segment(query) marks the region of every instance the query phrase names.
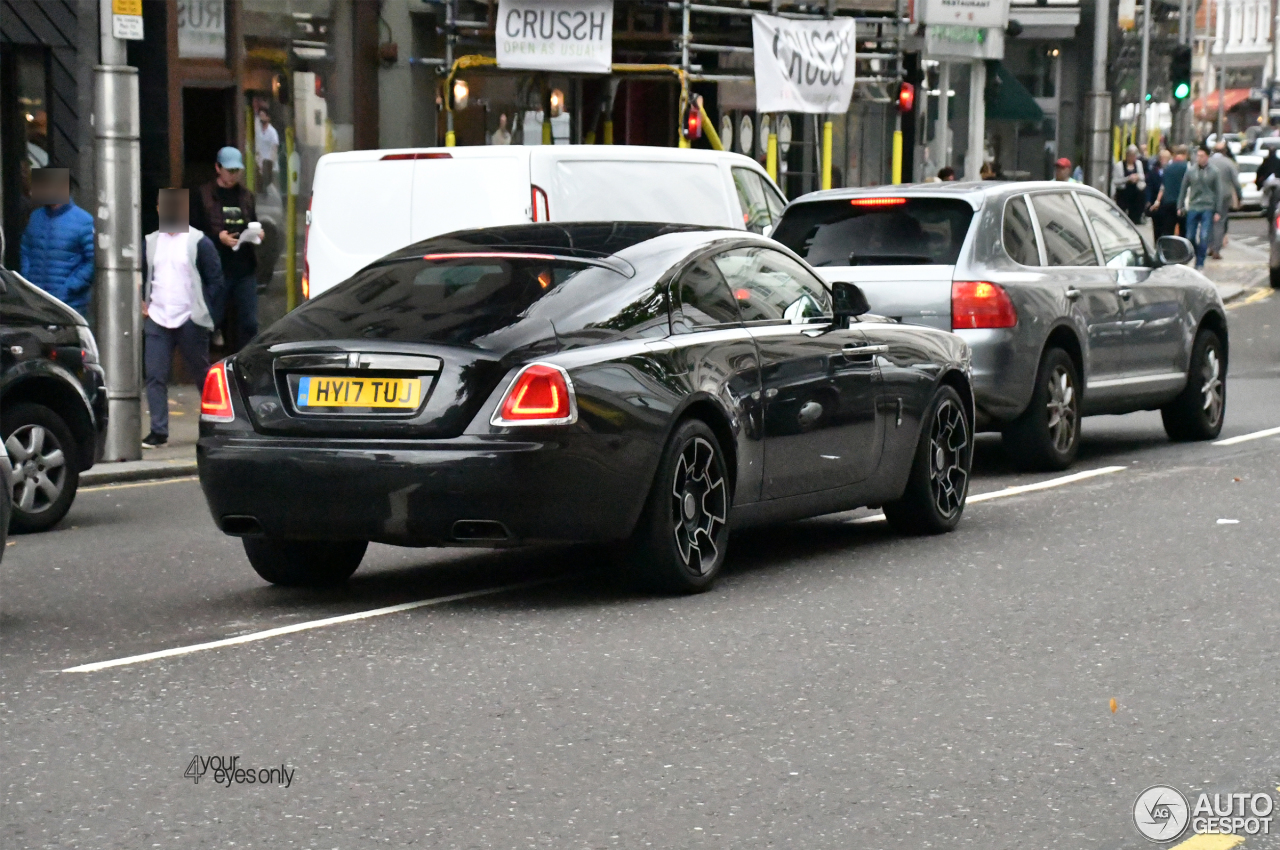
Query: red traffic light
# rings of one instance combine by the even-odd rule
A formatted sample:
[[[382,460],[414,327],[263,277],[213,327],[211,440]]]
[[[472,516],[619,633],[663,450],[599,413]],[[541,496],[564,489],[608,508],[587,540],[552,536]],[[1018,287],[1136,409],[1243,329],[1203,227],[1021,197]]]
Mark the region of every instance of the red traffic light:
[[[898,111],[904,114],[909,113],[913,110],[915,97],[915,86],[907,82],[900,82],[897,95]]]
[[[702,123],[700,110],[696,106],[692,105],[687,109],[686,130],[686,138],[690,140],[696,139],[702,137]]]

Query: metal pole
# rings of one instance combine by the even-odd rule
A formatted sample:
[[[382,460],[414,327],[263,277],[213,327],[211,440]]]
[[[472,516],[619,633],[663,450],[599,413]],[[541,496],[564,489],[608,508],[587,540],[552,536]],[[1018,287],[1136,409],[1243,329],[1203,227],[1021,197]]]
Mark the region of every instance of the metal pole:
[[[1155,0],[1143,0],[1143,22],[1141,50],[1139,104],[1137,119],[1137,137],[1144,161],[1147,154],[1147,124],[1150,40],[1151,32],[1151,16],[1152,6]]]
[[[1271,36],[1272,40],[1273,50],[1271,69],[1272,70],[1270,86],[1273,90],[1280,79],[1280,3],[1275,3],[1275,14]],[[1271,116],[1268,110],[1264,126],[1271,127]],[[1280,102],[1269,102],[1269,108],[1280,108]]]
[[[111,35],[112,0],[101,0],[99,8],[102,64],[94,67],[95,176],[97,191],[95,263],[98,283],[98,339],[108,386],[108,422],[104,460],[135,460],[141,458],[141,403],[140,399],[141,323],[139,260],[141,256],[139,106],[137,69],[126,65],[125,44]]]
[[[286,304],[288,312],[292,312],[298,305],[298,290],[296,276],[296,225],[297,221],[296,194],[297,176],[294,172],[295,130],[291,121],[286,127],[285,134],[286,162],[286,248]]]
[[[822,176],[821,189],[832,189],[832,155],[833,133],[833,124],[829,115],[825,117],[822,127],[822,155],[821,159],[822,169]]]
[[[445,4],[446,24],[445,62],[444,66],[446,74],[445,81],[446,86],[451,85],[451,73],[453,68],[456,12],[455,5],[457,0],[448,0]],[[453,147],[456,143],[456,138],[454,130],[454,117],[452,109],[446,108],[446,124],[445,147]],[[444,100],[447,108],[452,92],[444,91]],[[551,116],[548,111],[545,115],[545,120],[549,124]]]
[[[1085,114],[1088,145],[1085,166],[1085,182],[1109,195],[1111,128],[1111,96],[1107,88],[1108,33],[1111,26],[1109,0],[1097,0],[1095,7],[1095,18],[1091,91],[1086,94],[1086,110]]]
[[[682,7],[681,63],[685,78],[682,82],[682,93],[687,91],[687,80],[690,69],[689,46],[691,40],[690,31],[690,0],[683,0]],[[677,131],[678,147],[683,148],[689,148],[691,143],[687,135],[687,128],[683,124],[684,114],[678,114],[677,119],[678,124]],[[692,107],[691,103],[684,104],[686,110]],[[687,96],[692,99],[692,93]]]
[[[950,63],[943,60],[940,64],[939,78],[940,98],[938,103],[937,128],[935,134],[935,141],[938,147],[937,161],[939,169],[950,166],[949,119]]]
[[[969,129],[968,149],[966,153],[964,176],[966,180],[978,180],[984,160],[985,125],[984,92],[986,81],[986,67],[984,59],[971,60],[970,69]],[[895,135],[895,160],[900,163],[901,136],[899,130]]]
[[[1222,34],[1218,41],[1219,48],[1218,77],[1219,84],[1217,110],[1217,138],[1219,143],[1223,141],[1224,125],[1224,103],[1227,81],[1226,76],[1227,72],[1225,55],[1227,43],[1230,36],[1230,5],[1224,0],[1220,0],[1222,9]]]
[[[1212,50],[1214,39],[1212,33],[1214,17],[1212,4],[1212,0],[1202,0],[1206,15],[1204,42],[1204,69],[1202,83],[1202,113],[1207,120],[1208,110],[1208,97],[1214,79],[1212,57]],[[1197,131],[1194,135],[1200,135]]]

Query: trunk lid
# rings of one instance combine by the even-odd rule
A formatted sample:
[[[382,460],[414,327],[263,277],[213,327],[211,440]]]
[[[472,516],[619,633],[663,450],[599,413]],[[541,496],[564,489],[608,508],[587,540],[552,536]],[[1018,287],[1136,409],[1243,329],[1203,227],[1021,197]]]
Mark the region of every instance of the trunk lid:
[[[816,269],[827,282],[850,282],[860,287],[866,296],[872,312],[907,323],[924,325],[948,331],[952,330],[951,294],[954,266],[907,265],[903,266],[827,266]]]

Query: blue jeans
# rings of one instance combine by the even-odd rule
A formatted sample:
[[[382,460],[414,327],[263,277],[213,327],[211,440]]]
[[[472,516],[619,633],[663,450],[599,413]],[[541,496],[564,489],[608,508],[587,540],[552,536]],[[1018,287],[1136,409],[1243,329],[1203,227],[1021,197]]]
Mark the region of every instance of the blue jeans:
[[[202,390],[209,365],[209,331],[189,320],[176,329],[165,328],[148,317],[144,321],[144,360],[146,393],[150,410],[151,432],[167,436],[169,431],[168,395],[167,391],[174,348],[179,350],[194,378],[198,389]]]
[[[1199,269],[1203,267],[1212,233],[1215,210],[1187,210],[1187,237],[1194,243],[1196,259],[1196,268]]]
[[[239,351],[251,339],[257,335],[259,329],[258,312],[258,298],[256,274],[251,273],[239,277],[229,276],[225,277],[225,287],[220,297],[218,306],[212,311],[216,327],[222,327],[228,313],[234,311],[236,323],[236,339],[227,339],[232,351]]]

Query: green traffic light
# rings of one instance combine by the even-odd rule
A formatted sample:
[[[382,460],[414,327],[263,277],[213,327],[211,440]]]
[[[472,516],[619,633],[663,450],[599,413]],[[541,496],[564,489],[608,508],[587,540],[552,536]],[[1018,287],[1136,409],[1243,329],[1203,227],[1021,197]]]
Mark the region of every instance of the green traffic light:
[[[1179,100],[1182,100],[1188,97],[1190,93],[1190,88],[1188,83],[1184,82],[1179,82],[1174,90],[1174,97]]]

